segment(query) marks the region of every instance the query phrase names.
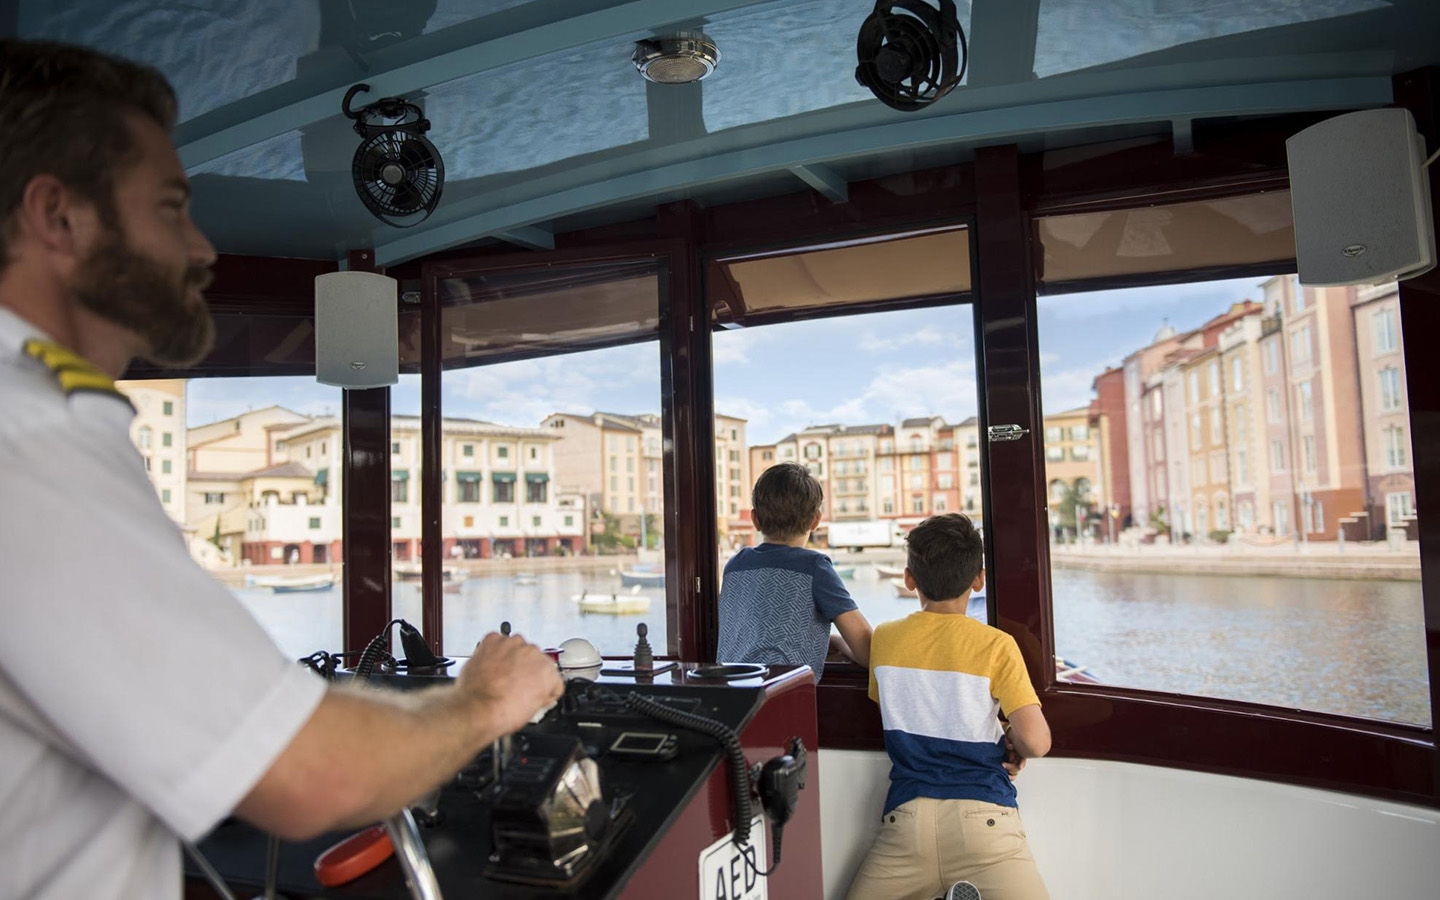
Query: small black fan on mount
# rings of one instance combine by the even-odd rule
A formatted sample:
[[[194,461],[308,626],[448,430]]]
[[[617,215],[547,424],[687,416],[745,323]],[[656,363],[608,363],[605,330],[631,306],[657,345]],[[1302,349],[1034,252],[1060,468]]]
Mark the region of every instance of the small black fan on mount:
[[[354,122],[354,129],[363,139],[352,160],[352,176],[357,193],[369,211],[383,222],[396,227],[410,227],[426,220],[439,203],[444,183],[444,165],[436,147],[423,135],[431,127],[419,107],[400,98],[384,98],[354,111],[350,105],[356,94],[370,91],[367,84],[356,84],[348,90],[342,102],[342,112]]]
[[[938,0],[938,9],[927,0],[880,0],[860,28],[857,38],[857,81],[888,106],[901,111],[916,111],[933,103],[950,92],[963,79],[968,63],[968,49],[953,0]]]

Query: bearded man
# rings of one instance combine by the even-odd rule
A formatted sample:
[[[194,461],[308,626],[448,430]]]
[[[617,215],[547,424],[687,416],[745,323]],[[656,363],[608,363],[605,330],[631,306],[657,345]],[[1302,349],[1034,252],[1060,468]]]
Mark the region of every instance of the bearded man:
[[[290,840],[379,821],[439,785],[494,740],[520,727],[562,691],[550,658],[518,637],[486,636],[453,685],[402,698],[335,690],[284,656],[230,592],[195,565],[156,496],[127,433],[134,411],[113,385],[135,356],[182,367],[205,357],[215,330],[202,296],[216,252],[190,219],[188,181],[168,135],[176,116],[175,93],[156,70],[76,47],[0,39],[0,575],[0,898],[179,898],[182,887],[178,837],[194,841],[231,813]]]

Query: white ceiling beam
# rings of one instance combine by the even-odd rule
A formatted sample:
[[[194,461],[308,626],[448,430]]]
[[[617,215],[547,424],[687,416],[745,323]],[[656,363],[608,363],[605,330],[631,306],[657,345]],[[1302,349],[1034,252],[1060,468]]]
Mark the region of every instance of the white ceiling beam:
[[[549,224],[541,225],[520,226],[494,235],[497,239],[526,249],[537,250],[555,250],[555,245],[553,229]]]
[[[807,185],[837,205],[848,202],[848,182],[837,172],[828,166],[813,164],[789,166],[789,170]]]

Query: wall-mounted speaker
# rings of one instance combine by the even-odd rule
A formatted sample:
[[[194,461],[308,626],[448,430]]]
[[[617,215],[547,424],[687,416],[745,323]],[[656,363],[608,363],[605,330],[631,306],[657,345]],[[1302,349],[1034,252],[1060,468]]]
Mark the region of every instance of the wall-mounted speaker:
[[[315,280],[316,311],[315,322],[316,377],[320,383],[351,389],[377,388],[397,383],[399,351],[398,330],[398,285],[395,279],[377,273],[342,271],[317,276]]]
[[[1355,112],[1325,120],[1294,135],[1286,141],[1299,278],[1302,284],[1320,286],[1379,284],[1420,274],[1435,266],[1435,241],[1424,143],[1408,110],[1393,108]]]

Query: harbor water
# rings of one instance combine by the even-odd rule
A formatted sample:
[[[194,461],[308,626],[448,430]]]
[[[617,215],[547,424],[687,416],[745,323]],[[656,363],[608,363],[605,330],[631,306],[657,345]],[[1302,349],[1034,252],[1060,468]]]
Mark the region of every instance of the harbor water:
[[[1249,701],[1301,709],[1428,725],[1430,720],[1420,583],[1406,582],[1094,572],[1056,568],[1052,575],[1058,654],[1107,683],[1152,690]],[[664,589],[622,587],[618,571],[480,575],[464,581],[460,592],[444,594],[445,654],[464,655],[487,633],[509,620],[515,630],[541,646],[555,646],[569,637],[586,636],[606,654],[627,655],[634,649],[637,622],[645,622],[657,656],[667,647]],[[235,588],[236,593],[267,628],[285,653],[295,657],[341,646],[341,590],[339,585],[324,593],[275,594],[264,588]],[[872,565],[860,564],[846,583],[871,624],[902,617],[919,608],[915,600],[901,597]],[[575,598],[582,596],[648,596],[649,610],[639,615],[611,615],[582,612]],[[400,580],[393,587],[393,615],[421,624],[419,583]]]

